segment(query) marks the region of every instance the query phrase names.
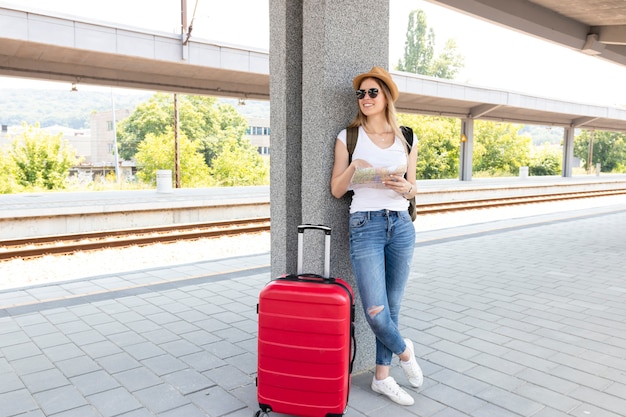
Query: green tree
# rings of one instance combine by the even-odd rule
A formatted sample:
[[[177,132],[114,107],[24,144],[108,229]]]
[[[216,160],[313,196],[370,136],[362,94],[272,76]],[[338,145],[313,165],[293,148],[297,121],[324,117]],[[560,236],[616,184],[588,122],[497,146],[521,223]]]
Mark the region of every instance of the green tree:
[[[529,174],[533,176],[547,176],[560,174],[561,170],[561,159],[562,161],[561,151],[557,148],[548,144],[535,149],[532,153],[529,166]]]
[[[473,168],[474,172],[484,172],[490,175],[502,175],[513,174],[517,175],[520,166],[528,166],[530,159],[530,151],[531,137],[518,135],[521,125],[480,120],[475,122],[474,131],[474,137]]]
[[[412,10],[409,15],[404,52],[404,58],[399,60],[396,69],[400,71],[428,75],[430,71],[430,67],[434,56],[435,35],[433,29],[428,27],[426,21],[426,14],[421,10]]]
[[[247,121],[230,105],[219,104],[214,97],[179,95],[178,100],[178,106],[181,135],[185,135],[188,139],[196,144],[198,152],[202,154],[207,165],[211,166],[213,160],[220,151],[220,143],[224,138],[234,136],[241,142],[247,128]],[[146,102],[138,106],[132,114],[118,125],[118,142],[120,146],[120,156],[125,159],[132,159],[138,150],[138,146],[146,137],[150,133],[157,136],[165,133],[168,128],[172,128],[174,123],[174,103],[172,94],[157,93]]]
[[[269,167],[266,160],[261,157],[256,150],[249,142],[240,143],[231,137],[231,138],[223,142],[222,151],[215,159],[211,171],[213,178],[219,186],[269,185]]]
[[[455,39],[448,39],[442,51],[431,64],[429,75],[439,78],[446,79],[453,79],[464,66],[464,59],[457,51],[457,45]]]
[[[169,95],[161,93],[157,93],[146,102],[137,106],[135,110],[129,117],[118,123],[117,128],[117,135],[119,150],[119,156],[124,159],[131,160],[137,152],[139,144],[145,139],[148,134],[159,135],[164,134],[167,128],[173,126],[173,99],[172,102],[172,112],[169,108]]]
[[[137,174],[138,178],[142,181],[149,184],[156,184],[156,170],[170,170],[175,173],[174,136],[172,128],[167,128],[163,134],[157,135],[148,132],[145,138],[138,146],[138,151],[136,155],[136,159],[137,163],[140,168]],[[210,178],[209,170],[205,163],[203,158],[197,151],[197,145],[187,139],[185,135],[181,134],[179,138],[180,164],[181,186],[189,188],[214,185]]]
[[[15,176],[15,171],[16,167],[13,161],[4,150],[0,149],[0,194],[9,194],[14,193],[19,191],[19,186],[16,181]]]
[[[433,29],[428,27],[427,23],[426,14],[421,10],[413,10],[409,15],[404,52],[404,57],[399,60],[396,69],[400,71],[438,77],[452,80],[464,65],[464,59],[457,51],[457,46],[455,40],[448,40],[445,45],[441,54],[435,57],[435,34]]]
[[[38,125],[34,127],[25,125],[23,131],[17,138],[13,140],[12,147],[9,153],[15,167],[15,176],[17,183],[24,187],[36,189],[41,188],[50,190],[63,188],[71,167],[77,163],[76,153],[67,141],[62,141],[62,133],[53,136],[41,131]]]
[[[199,150],[203,155],[206,162],[209,167],[213,166],[215,158],[219,156],[224,150],[224,146],[231,138],[235,139],[238,145],[245,147],[250,142],[245,136],[247,128],[247,121],[237,111],[233,106],[226,104],[218,104],[213,110],[214,113],[212,119],[215,124],[214,128],[209,135],[200,140]]]
[[[459,175],[459,148],[460,126],[458,119],[441,117],[400,114],[398,118],[400,124],[412,127],[418,140],[418,156],[416,174],[418,179],[434,179],[453,178]]]
[[[592,168],[595,164],[600,163],[602,172],[622,171],[626,161],[626,134],[617,132],[601,131],[594,131],[593,152],[591,164]],[[582,160],[587,166],[589,157],[589,145],[592,132],[585,130],[576,137],[574,144],[574,155]]]

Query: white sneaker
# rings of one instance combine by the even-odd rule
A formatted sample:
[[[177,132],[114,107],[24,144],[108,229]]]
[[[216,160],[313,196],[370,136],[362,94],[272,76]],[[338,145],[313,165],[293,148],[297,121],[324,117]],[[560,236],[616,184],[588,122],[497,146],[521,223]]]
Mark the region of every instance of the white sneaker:
[[[410,360],[406,362],[400,360],[400,365],[403,371],[409,382],[412,386],[417,388],[423,386],[423,373],[421,369],[416,360],[414,352],[414,347],[412,341],[408,339],[404,339],[411,356]]]
[[[405,391],[397,384],[393,377],[390,376],[383,380],[379,381],[373,378],[371,386],[372,390],[377,393],[383,394],[396,403],[402,405],[414,405],[414,399]]]

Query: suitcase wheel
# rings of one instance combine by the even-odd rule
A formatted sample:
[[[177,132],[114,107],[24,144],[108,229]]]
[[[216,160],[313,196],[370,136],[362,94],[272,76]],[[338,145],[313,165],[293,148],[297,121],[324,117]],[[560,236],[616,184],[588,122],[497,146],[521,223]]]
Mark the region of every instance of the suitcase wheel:
[[[261,410],[258,410],[254,413],[253,417],[268,417],[269,415],[268,413]]]

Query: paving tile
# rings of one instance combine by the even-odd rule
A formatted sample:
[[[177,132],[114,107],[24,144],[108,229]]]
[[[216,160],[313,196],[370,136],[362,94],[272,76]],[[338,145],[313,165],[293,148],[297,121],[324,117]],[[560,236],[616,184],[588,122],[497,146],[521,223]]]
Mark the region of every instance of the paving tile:
[[[617,414],[623,413],[626,408],[626,400],[622,398],[603,392],[585,387],[580,387],[569,393],[572,397],[580,400],[580,401]]]
[[[156,357],[150,358],[142,361],[141,364],[149,369],[159,376],[161,376],[182,370],[188,367],[184,362],[176,358],[172,357],[168,355],[162,355]]]
[[[445,403],[447,407],[453,408],[467,414],[471,415],[473,411],[478,409],[486,405],[487,401],[483,400],[477,396],[471,395],[464,392],[443,384],[438,384],[422,391],[423,395],[433,400],[441,403]]]
[[[253,380],[251,376],[240,371],[237,367],[230,365],[226,365],[221,367],[210,370],[202,374],[214,381],[219,382],[219,386],[227,390],[229,390],[239,386],[248,384]]]
[[[543,408],[544,408],[544,405],[534,400],[529,399],[501,389],[496,387],[492,387],[477,394],[477,397],[485,401],[522,416],[532,416]]]
[[[97,361],[100,366],[107,371],[112,374],[140,367],[141,363],[136,360],[129,355],[125,352],[122,352],[99,358]]]
[[[144,367],[140,367],[138,368],[132,369],[114,374],[115,379],[119,381],[128,391],[132,392],[161,384],[162,380],[152,371]]]
[[[221,387],[215,386],[207,390],[189,395],[188,398],[197,406],[210,415],[220,416],[229,414],[246,406]]]
[[[78,388],[81,393],[86,396],[110,390],[119,387],[120,385],[110,374],[103,370],[100,370],[71,378],[71,383]]]
[[[220,339],[218,337],[204,330],[194,330],[194,331],[182,333],[181,337],[185,339],[198,346],[201,346],[216,342]]]
[[[86,353],[91,357],[95,359],[106,356],[109,356],[115,354],[123,352],[118,346],[111,342],[107,340],[103,340],[101,341],[81,346],[82,350]]]
[[[132,394],[141,401],[141,403],[155,414],[158,414],[163,412],[181,407],[190,403],[189,399],[188,399],[172,386],[168,384],[161,384],[154,386],[137,391]]]
[[[184,406],[158,414],[162,417],[206,417],[207,413],[199,408],[193,404],[186,404]],[[246,409],[246,417],[250,417],[250,412]],[[234,415],[229,413],[229,417],[237,417]]]
[[[183,321],[179,319],[179,320],[169,323],[163,324],[163,328],[168,330],[178,335],[199,330],[200,328],[194,324]]]
[[[184,339],[180,339],[169,342],[160,344],[160,348],[161,348],[173,356],[178,358],[179,357],[199,352],[203,350],[203,349],[192,343]]]
[[[582,405],[582,401],[577,400],[568,396],[531,383],[527,383],[515,390],[515,394],[519,395],[526,398],[532,398],[533,400],[553,409],[566,413]]]
[[[124,331],[120,333],[115,333],[107,336],[108,339],[117,345],[123,348],[124,347],[147,341],[144,337],[140,335],[135,332],[128,329],[128,330]]]
[[[86,400],[74,386],[69,385],[33,394],[34,397],[44,413],[47,415],[52,415],[77,408],[88,404]]]
[[[79,357],[84,355],[84,352],[80,349],[73,343],[64,343],[66,344],[57,345],[49,347],[42,348],[43,352],[54,362],[62,361],[68,359]]]
[[[3,356],[5,356],[7,360],[12,361],[31,357],[39,355],[42,353],[38,346],[34,343],[28,341],[24,343],[14,344],[8,346],[1,349]]]
[[[55,333],[57,332],[57,328],[49,322],[39,323],[27,326],[23,326],[22,328],[25,333],[32,338],[33,337]]]
[[[110,417],[122,415],[129,412],[142,409],[143,407],[141,403],[130,393],[123,387],[118,388],[95,394],[87,397],[89,401],[103,417]]]
[[[21,376],[36,373],[54,368],[54,365],[45,355],[41,354],[34,356],[30,357],[16,360],[12,361],[12,365],[15,371]]]
[[[216,385],[213,381],[197,371],[189,369],[186,369],[181,371],[175,372],[164,376],[163,378],[167,383],[175,388],[183,395],[187,395],[207,389]]]
[[[38,405],[37,403],[31,394],[27,389],[19,389],[17,390],[0,394],[0,417],[10,417],[24,414],[28,412],[38,410]]]
[[[61,333],[57,331],[53,333],[37,336],[32,337],[33,342],[35,342],[40,349],[44,349],[50,347],[57,346],[63,344],[69,343],[71,340]]]
[[[144,341],[142,342],[130,345],[124,347],[124,350],[128,353],[134,358],[139,361],[157,356],[165,355],[166,351],[165,350],[153,343],[148,341]]]
[[[61,360],[55,362],[56,367],[68,378],[70,378],[99,370],[100,366],[92,359],[87,356],[81,356],[75,357],[69,359]]]
[[[0,379],[0,394],[19,390],[25,387],[25,385],[23,381],[18,375],[13,372],[6,372],[8,373],[3,373]]]
[[[90,405],[87,405],[79,407],[73,409],[62,412],[54,415],[54,417],[99,417],[103,416],[92,406]],[[43,414],[40,415],[44,416]]]
[[[183,356],[179,359],[181,360],[190,366],[190,367],[199,372],[204,372],[215,368],[220,367],[226,364],[225,360],[218,356],[206,351],[202,351],[194,354]]]

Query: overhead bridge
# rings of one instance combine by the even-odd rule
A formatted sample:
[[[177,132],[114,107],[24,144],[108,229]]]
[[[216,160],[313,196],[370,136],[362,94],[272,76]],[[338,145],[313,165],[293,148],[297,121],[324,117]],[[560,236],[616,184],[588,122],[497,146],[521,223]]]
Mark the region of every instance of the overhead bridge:
[[[24,7],[2,6],[0,10],[0,75],[83,84],[90,84],[244,99],[269,100],[269,52],[192,38],[184,43],[181,35],[146,30],[107,22],[91,21],[70,16],[30,10]],[[463,119],[484,119],[508,122],[616,131],[626,131],[626,109],[575,103],[543,98],[514,92],[471,86],[451,81],[412,74],[392,72],[401,93],[396,106],[401,112],[456,117]]]
[[[191,40],[184,45],[180,35],[135,28],[107,22],[80,20],[73,17],[0,6],[0,75],[21,77],[81,84],[90,84],[149,90],[217,96],[269,100],[269,54],[265,51],[213,43],[199,40]]]

